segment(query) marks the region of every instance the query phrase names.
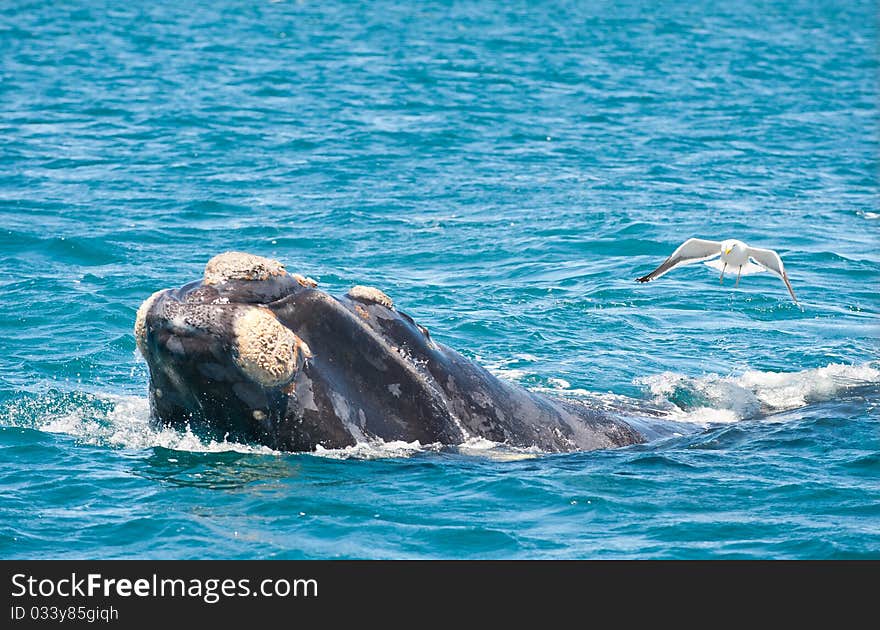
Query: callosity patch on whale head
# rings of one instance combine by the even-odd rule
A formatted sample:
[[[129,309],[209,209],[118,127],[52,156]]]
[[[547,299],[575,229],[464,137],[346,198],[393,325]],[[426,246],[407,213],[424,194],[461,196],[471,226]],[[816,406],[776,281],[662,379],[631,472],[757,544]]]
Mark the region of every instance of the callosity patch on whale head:
[[[312,354],[306,343],[289,329],[280,323],[272,311],[261,307],[248,307],[238,314],[233,322],[234,346],[234,359],[239,368],[252,380],[265,387],[277,387],[289,382],[295,375],[302,362]]]
[[[156,291],[144,301],[137,310],[134,330],[136,345],[142,356],[146,356],[146,315],[156,300],[165,290]]]
[[[311,278],[302,275],[297,273],[293,273],[292,276],[301,286],[308,288],[314,288],[318,286],[318,282]]]
[[[251,280],[256,281],[267,280],[274,276],[280,276],[287,273],[283,264],[275,260],[251,254],[231,251],[213,257],[206,265],[204,275],[204,283],[210,285],[220,284],[232,280]]]
[[[389,308],[393,308],[393,302],[389,296],[377,288],[368,286],[357,285],[349,290],[347,294],[350,298],[358,300],[376,303]]]

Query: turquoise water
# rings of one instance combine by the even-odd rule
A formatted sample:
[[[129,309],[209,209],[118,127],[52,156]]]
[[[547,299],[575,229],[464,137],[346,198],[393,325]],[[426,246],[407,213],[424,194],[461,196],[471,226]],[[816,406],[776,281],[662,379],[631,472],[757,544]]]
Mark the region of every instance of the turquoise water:
[[[699,2],[425,3],[213,2],[3,3],[0,18],[0,557],[37,558],[737,558],[880,558],[880,440],[878,124],[878,36],[875,2]],[[620,450],[550,456],[477,441],[451,450],[416,444],[364,444],[348,450],[292,455],[148,426],[147,367],[136,355],[132,329],[136,308],[153,291],[197,279],[210,256],[232,248],[275,257],[337,294],[356,284],[376,284],[441,340],[515,383],[600,405],[616,401],[657,410],[685,426],[680,435]],[[717,271],[695,264],[647,285],[635,284],[688,236],[740,239],[780,251],[803,308],[793,305],[781,281],[764,273],[719,285]]]

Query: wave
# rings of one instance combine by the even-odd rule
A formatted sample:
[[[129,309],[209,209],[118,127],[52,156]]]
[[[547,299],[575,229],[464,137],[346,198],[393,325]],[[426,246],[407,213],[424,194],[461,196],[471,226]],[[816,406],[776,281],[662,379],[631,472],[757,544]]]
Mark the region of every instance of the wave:
[[[418,441],[409,442],[401,441],[386,442],[377,438],[339,449],[325,449],[319,445],[315,452],[306,454],[334,459],[375,459],[408,457],[427,452],[449,452],[472,456],[476,456],[496,461],[513,461],[537,457],[545,452],[533,447],[527,448],[515,447],[483,438],[471,437],[463,443],[453,446],[434,443],[423,445]]]
[[[551,379],[548,386],[532,389],[564,397],[576,398],[603,410],[642,419],[646,416],[680,426],[703,427],[752,419],[857,394],[867,389],[876,390],[880,384],[880,363],[867,363],[859,365],[830,364],[823,367],[794,372],[780,372],[749,370],[737,376],[707,375],[696,377],[670,372],[639,378],[634,382],[646,389],[648,397],[639,399],[613,394],[600,394],[572,388],[563,379]],[[144,396],[109,394],[90,394],[52,390],[40,396],[28,396],[4,403],[1,424],[67,435],[84,444],[136,450],[159,447],[171,450],[207,453],[234,452],[276,456],[284,454],[265,446],[204,438],[188,430],[157,427],[150,424],[148,399]],[[373,439],[340,449],[318,449],[309,455],[332,459],[373,459],[410,457],[421,453],[443,451],[503,461],[531,458],[543,454],[539,449],[514,447],[482,438],[471,438],[453,448],[439,444]]]
[[[340,449],[327,449],[319,446],[315,452],[298,454],[283,453],[261,445],[245,444],[232,441],[207,439],[195,434],[188,428],[183,430],[151,425],[148,398],[144,396],[109,394],[90,394],[52,390],[41,396],[22,398],[5,404],[2,409],[2,425],[27,428],[74,437],[79,443],[133,450],[141,450],[159,447],[171,450],[199,453],[216,453],[231,452],[266,455],[308,455],[331,459],[377,459],[410,457],[417,454],[443,450],[505,461],[534,457],[541,453],[535,449],[522,449],[480,438],[472,438],[452,448],[437,443],[424,445],[417,441],[410,442],[373,439]]]
[[[147,397],[134,395],[67,393],[53,390],[42,396],[24,398],[5,404],[3,411],[3,425],[32,428],[51,433],[65,434],[76,438],[80,443],[101,446],[108,446],[136,450],[158,447],[180,451],[215,453],[233,451],[242,453],[281,454],[264,446],[203,439],[190,431],[156,427],[150,423],[149,401]]]
[[[875,389],[880,385],[880,364],[874,363],[851,365],[833,363],[826,366],[794,372],[783,372],[748,370],[737,376],[706,375],[697,378],[669,371],[635,380],[635,384],[645,387],[653,398],[652,403],[665,411],[671,420],[703,426],[734,422],[766,416],[860,393],[866,388]]]

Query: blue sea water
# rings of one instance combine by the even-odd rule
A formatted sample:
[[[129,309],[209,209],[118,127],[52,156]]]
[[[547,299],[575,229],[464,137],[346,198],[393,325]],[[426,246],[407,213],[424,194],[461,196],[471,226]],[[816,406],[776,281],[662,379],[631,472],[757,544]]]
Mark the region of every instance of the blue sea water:
[[[0,558],[880,558],[880,314],[878,48],[877,3],[841,0],[714,2],[234,2],[4,2],[0,8]],[[552,455],[476,441],[455,449],[416,444],[371,444],[315,454],[286,454],[149,426],[146,365],[136,354],[132,328],[136,308],[152,291],[198,279],[209,257],[234,248],[276,258],[337,294],[358,283],[378,286],[443,342],[518,384],[600,405],[616,401],[656,409],[690,429],[668,438],[618,450]],[[717,271],[695,264],[647,285],[635,284],[688,236],[740,239],[780,251],[802,306],[793,305],[781,281],[765,273],[719,284]]]

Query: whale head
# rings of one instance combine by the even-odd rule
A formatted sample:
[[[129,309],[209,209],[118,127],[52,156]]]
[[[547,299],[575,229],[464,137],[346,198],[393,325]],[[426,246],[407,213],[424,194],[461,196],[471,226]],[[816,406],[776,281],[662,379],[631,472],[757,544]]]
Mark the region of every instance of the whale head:
[[[344,298],[335,298],[317,288],[317,282],[299,274],[289,274],[279,261],[238,252],[227,252],[209,260],[202,280],[152,294],[138,309],[135,324],[136,343],[150,370],[150,401],[153,420],[165,425],[189,427],[216,438],[258,442],[285,450],[310,450],[351,445],[371,434],[430,442],[461,439],[452,422],[419,422],[421,418],[449,415],[429,375],[413,367],[413,356],[427,362],[436,349],[427,332],[406,315],[397,312],[390,298],[377,288],[356,286]]]

